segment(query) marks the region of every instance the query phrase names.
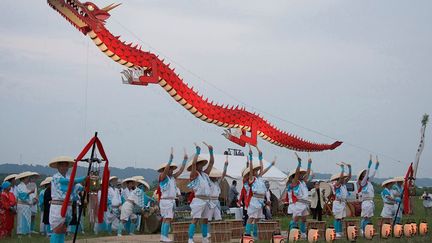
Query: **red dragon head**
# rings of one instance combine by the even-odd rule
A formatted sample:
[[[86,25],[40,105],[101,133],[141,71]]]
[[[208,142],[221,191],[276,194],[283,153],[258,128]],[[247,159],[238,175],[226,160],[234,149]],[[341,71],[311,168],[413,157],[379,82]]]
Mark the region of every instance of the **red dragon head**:
[[[65,18],[74,26],[85,35],[90,31],[94,30],[97,31],[104,26],[105,22],[110,16],[109,11],[120,5],[121,4],[111,4],[103,8],[100,8],[93,3],[89,2],[82,3],[77,0],[47,0],[48,4],[57,11]]]

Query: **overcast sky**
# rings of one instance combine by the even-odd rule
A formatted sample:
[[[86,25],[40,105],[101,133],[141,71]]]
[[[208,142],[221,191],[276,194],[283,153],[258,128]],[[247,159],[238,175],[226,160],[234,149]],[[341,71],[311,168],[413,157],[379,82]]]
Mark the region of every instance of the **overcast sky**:
[[[284,119],[283,121],[264,113],[264,116],[280,128],[315,142],[331,143],[335,140],[296,126],[292,122],[346,142],[336,150],[312,154],[316,172],[333,173],[339,170],[334,163],[341,161],[352,162],[355,173],[367,165],[369,152],[357,146],[363,147],[380,154],[382,164],[378,177],[403,175],[415,155],[419,140],[420,120],[424,113],[432,114],[432,24],[432,1],[331,1],[149,1],[123,1],[123,5],[112,11],[112,16],[107,22],[108,29],[125,40],[135,42],[169,60],[183,78],[202,94],[220,103],[237,104],[242,100],[252,112],[253,107]],[[198,120],[179,105],[159,86],[137,87],[122,84],[120,72],[124,69],[100,52],[96,46],[48,6],[46,1],[1,1],[2,13],[0,17],[0,163],[22,163],[45,164],[53,157],[60,155],[76,156],[94,133],[98,131],[113,166],[122,167],[131,166],[155,168],[167,159],[170,147],[175,146],[176,158],[180,163],[184,146],[193,152],[193,142],[205,140],[214,145],[217,153],[221,153],[228,147],[238,147],[221,137],[222,129]],[[296,164],[292,151],[276,147],[260,140],[260,144],[268,161],[278,155],[277,166],[285,171],[294,168]],[[432,170],[432,128],[428,127],[418,177],[429,177]],[[112,1],[95,1],[100,7]]]

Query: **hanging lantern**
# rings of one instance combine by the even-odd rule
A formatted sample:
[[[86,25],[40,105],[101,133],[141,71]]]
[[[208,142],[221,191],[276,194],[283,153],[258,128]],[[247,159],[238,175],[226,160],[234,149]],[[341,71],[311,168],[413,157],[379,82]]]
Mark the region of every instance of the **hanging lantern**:
[[[421,236],[425,236],[428,232],[428,226],[427,222],[423,221],[422,221],[419,226],[419,233]]]
[[[403,228],[401,224],[395,224],[393,228],[393,234],[395,238],[400,238],[402,236],[403,232]]]
[[[391,224],[387,223],[384,223],[381,227],[381,237],[384,239],[386,239],[390,237],[391,235],[392,229]]]
[[[90,182],[90,188],[89,186],[90,192],[95,192],[97,193],[100,189],[101,185],[100,180],[100,166],[99,161],[96,160],[94,163],[92,163],[90,170],[90,174],[89,178]]]
[[[333,242],[336,238],[336,233],[334,227],[330,227],[326,229],[326,233],[325,236],[326,242]]]
[[[417,224],[414,222],[411,223],[412,231],[412,235],[416,235],[417,233],[418,227],[417,229]]]
[[[319,232],[317,228],[311,228],[308,232],[308,242],[311,243],[317,242],[319,237]]]
[[[406,223],[405,225],[404,223],[403,229],[405,237],[409,238],[410,237],[412,236],[412,228],[411,223]]]
[[[300,233],[299,229],[295,228],[291,229],[291,230],[289,234],[289,242],[294,242],[298,241],[300,237]]]
[[[240,243],[253,243],[254,241],[253,237],[249,235],[243,235],[241,240]]]
[[[365,226],[364,237],[369,240],[372,240],[375,234],[375,230],[373,224],[370,223]]]
[[[352,225],[347,227],[347,239],[352,242],[356,241],[358,235],[357,228],[356,226],[352,226]]]

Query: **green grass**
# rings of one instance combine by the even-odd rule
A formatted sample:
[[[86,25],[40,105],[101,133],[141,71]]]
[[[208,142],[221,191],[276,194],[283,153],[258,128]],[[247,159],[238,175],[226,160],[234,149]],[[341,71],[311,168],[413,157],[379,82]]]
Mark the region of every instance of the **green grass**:
[[[422,204],[422,200],[416,198],[415,201],[414,211],[414,215],[406,216],[403,217],[402,222],[411,221],[419,222],[423,220],[428,221],[429,229],[432,228],[432,212],[429,212],[429,215],[426,215]],[[38,243],[49,242],[48,238],[40,235],[34,235],[30,238],[26,237],[19,238],[15,236],[11,238],[0,240],[0,242],[23,243]],[[403,238],[401,239],[397,239],[391,238],[386,240],[375,237],[373,241],[376,242],[410,242],[414,243],[421,242],[432,242],[432,236],[430,231],[426,237],[417,236],[410,239]],[[85,221],[84,225],[85,229],[85,235],[78,234],[78,239],[86,239],[91,238],[108,236],[108,233],[101,233],[98,235],[94,235],[93,231],[90,227],[90,223],[88,221],[88,217],[85,217]],[[377,219],[381,213],[382,207],[382,200],[377,196],[375,200],[375,216],[372,220],[375,226],[377,225]],[[281,226],[282,230],[288,230],[288,224],[292,217],[281,217],[276,219],[281,220]],[[333,217],[323,216],[323,220],[326,221],[328,226],[333,225]],[[39,227],[39,215],[37,215],[36,228],[38,231]],[[370,242],[370,241],[359,238],[356,242]],[[73,238],[69,235],[65,240],[70,240]],[[339,240],[336,242],[345,242],[347,241]]]

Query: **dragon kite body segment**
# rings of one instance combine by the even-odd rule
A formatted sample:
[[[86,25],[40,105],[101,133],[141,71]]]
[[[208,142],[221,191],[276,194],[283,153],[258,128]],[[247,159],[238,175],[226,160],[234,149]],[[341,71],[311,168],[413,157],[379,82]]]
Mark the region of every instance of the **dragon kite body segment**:
[[[315,151],[332,150],[339,146],[342,142],[337,141],[332,144],[321,144],[309,142],[278,129],[260,116],[239,107],[218,105],[204,98],[186,84],[182,80],[169,65],[165,63],[154,54],[143,50],[137,45],[127,44],[109,32],[105,27],[105,22],[110,16],[109,11],[118,6],[113,4],[101,8],[90,2],[82,3],[77,0],[47,0],[48,4],[58,12],[82,33],[90,37],[99,49],[112,60],[127,68],[123,72],[123,83],[138,85],[158,84],[168,92],[171,97],[196,117],[208,123],[212,123],[225,128],[225,136],[231,141],[243,146],[247,144],[255,146],[259,136],[271,143],[279,146],[299,151]],[[230,132],[232,128],[240,131],[237,136]]]

